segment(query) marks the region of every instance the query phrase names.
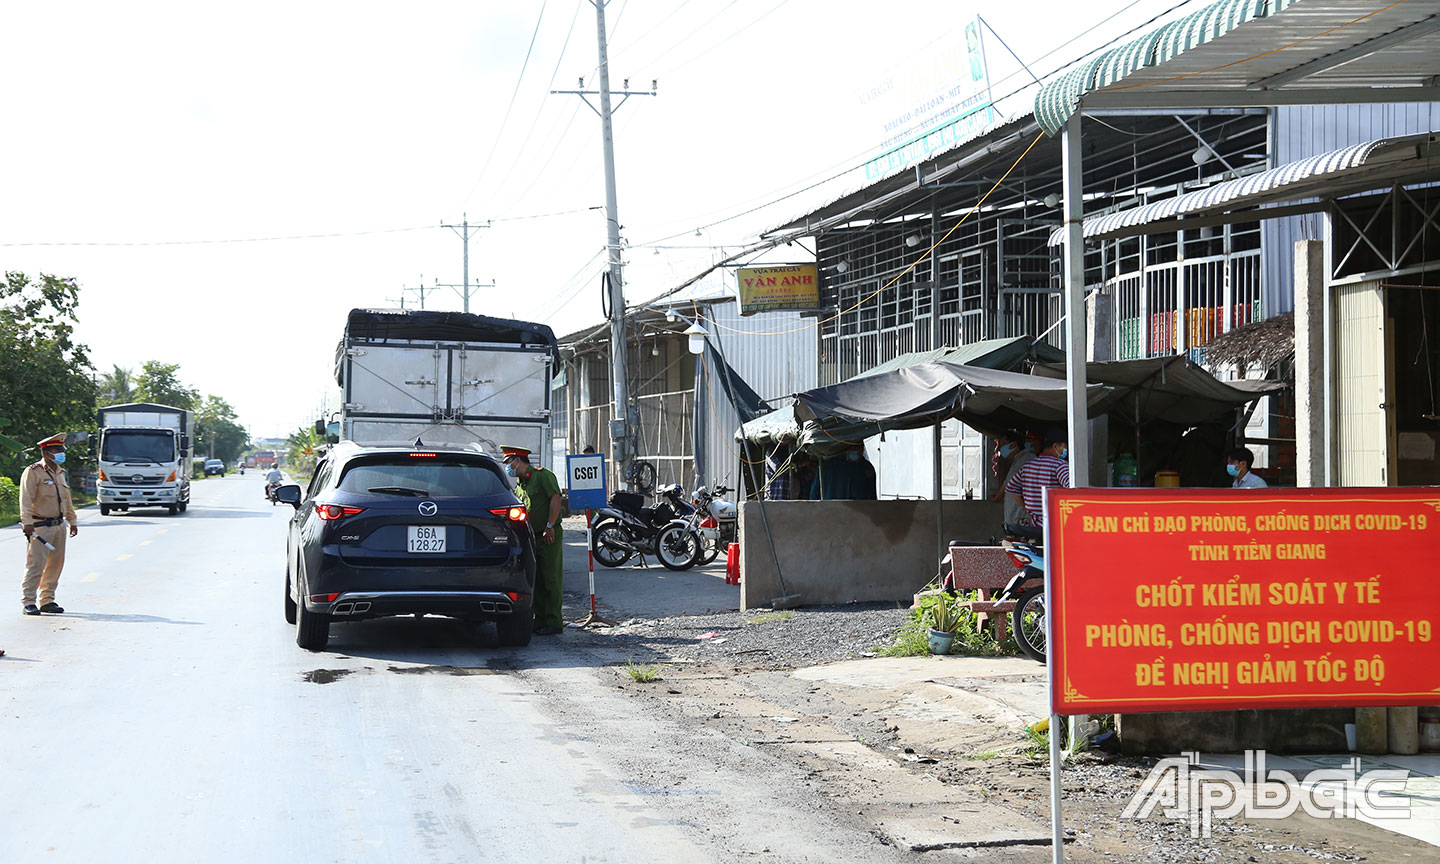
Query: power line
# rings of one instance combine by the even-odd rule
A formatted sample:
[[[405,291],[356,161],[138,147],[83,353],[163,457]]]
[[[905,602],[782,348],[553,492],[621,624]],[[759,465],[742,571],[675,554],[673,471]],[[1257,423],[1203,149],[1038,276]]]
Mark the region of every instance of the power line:
[[[462,208],[468,202],[483,178],[498,148],[516,100],[535,45],[548,1],[542,0],[541,7],[529,45],[512,93],[506,112],[498,129],[493,143],[480,172],[461,204]]]
[[[703,51],[693,54],[685,60],[661,73],[657,77],[664,78],[687,66],[725,44],[766,18],[787,4],[791,0],[781,0],[768,10]]]
[[[0,243],[0,247],[147,247],[212,245],[356,237],[419,231],[433,228],[433,226],[413,226],[400,228],[370,230],[350,232],[314,233],[310,234],[190,240],[152,241],[56,241],[10,242]]]

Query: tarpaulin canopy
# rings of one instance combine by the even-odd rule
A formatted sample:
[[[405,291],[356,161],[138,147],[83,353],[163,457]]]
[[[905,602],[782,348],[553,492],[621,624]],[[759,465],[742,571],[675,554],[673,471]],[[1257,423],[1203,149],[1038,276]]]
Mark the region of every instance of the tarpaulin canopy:
[[[1046,343],[1036,343],[1030,336],[985,340],[957,347],[946,347],[929,351],[906,353],[848,379],[852,381],[924,363],[940,362],[1008,371],[1019,371],[1028,360],[1035,363],[1063,361],[1063,352]],[[795,417],[793,405],[787,405],[744,423],[735,433],[735,440],[772,448],[779,443],[794,443],[800,439],[801,428]]]
[[[1098,406],[1101,411],[1134,424],[1140,424],[1161,420],[1185,426],[1226,418],[1238,407],[1290,386],[1280,381],[1243,380],[1222,382],[1183,355],[1144,359],[1088,363],[1086,369],[1088,383],[1105,385],[1113,391]],[[1066,369],[1062,362],[1037,365],[1036,374],[1053,378],[1063,384]]]
[[[1063,422],[1066,416],[1066,386],[1063,380],[955,364],[931,362],[860,378],[796,394],[795,417],[801,424],[800,444],[816,452],[835,451],[884,431],[923,428],[953,418],[991,434],[1015,425],[1039,422]],[[1092,407],[1105,400],[1110,388],[1098,385],[1087,385],[1087,403]]]

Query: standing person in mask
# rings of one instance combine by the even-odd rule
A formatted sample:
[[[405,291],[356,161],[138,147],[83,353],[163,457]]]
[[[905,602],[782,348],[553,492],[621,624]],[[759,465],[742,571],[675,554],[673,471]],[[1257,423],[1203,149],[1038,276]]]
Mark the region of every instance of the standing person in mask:
[[[78,534],[78,519],[72,502],[66,474],[61,467],[65,460],[66,433],[59,433],[37,443],[42,453],[42,460],[29,466],[22,473],[20,485],[20,523],[26,542],[27,557],[22,589],[22,612],[27,615],[64,613],[64,609],[55,602],[55,594],[64,561],[67,535],[65,526],[68,522],[68,538]]]
[[[997,436],[996,472],[1001,481],[990,501],[1004,501],[1004,523],[1023,525],[1029,524],[1029,516],[1021,502],[1006,492],[1009,481],[1036,455],[1025,443],[1025,436],[1015,430],[1008,430]]]
[[[1071,481],[1068,460],[1068,433],[1064,427],[1053,427],[1046,432],[1044,449],[1010,477],[1005,488],[1011,500],[1023,506],[1029,518],[1031,525],[1038,528],[1043,527],[1043,505],[1044,489],[1053,486],[1070,487]]]
[[[563,580],[563,548],[559,518],[561,511],[561,495],[557,478],[549,469],[533,467],[530,462],[531,451],[518,447],[501,447],[508,473],[515,477],[522,502],[526,507],[531,528],[536,532],[536,577],[533,601],[534,619],[534,633],[538,635],[557,635],[563,632],[562,602]]]
[[[811,489],[811,500],[877,500],[876,474],[873,465],[865,458],[863,445],[855,444],[841,454],[822,461]]]

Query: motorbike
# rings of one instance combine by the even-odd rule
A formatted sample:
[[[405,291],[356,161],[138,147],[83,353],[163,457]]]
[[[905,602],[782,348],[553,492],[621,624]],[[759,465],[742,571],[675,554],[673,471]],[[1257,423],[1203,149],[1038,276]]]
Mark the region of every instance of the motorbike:
[[[1026,655],[1042,663],[1046,661],[1047,640],[1046,602],[1045,598],[1043,532],[1037,528],[1004,523],[1005,536],[1002,544],[1008,557],[1020,568],[995,599],[1001,601],[1014,601],[1016,605],[1011,613],[1011,625],[1017,644]]]
[[[657,490],[657,504],[652,507],[644,507],[644,496],[630,492],[615,492],[610,499],[610,506],[597,510],[598,518],[592,529],[592,551],[596,560],[606,567],[619,567],[635,555],[654,555],[668,570],[690,570],[697,562],[701,549],[700,537],[679,514],[680,486],[673,484]]]
[[[276,491],[282,483],[279,480],[274,482],[267,482],[265,489],[265,497],[274,505],[279,503]]]
[[[724,498],[725,494],[734,490],[722,485],[716,485],[712,489],[705,486],[698,487],[693,494],[690,504],[686,509],[686,518],[701,537],[702,548],[698,564],[708,564],[714,560],[722,549],[728,549],[729,544],[738,540],[738,508],[735,503]]]

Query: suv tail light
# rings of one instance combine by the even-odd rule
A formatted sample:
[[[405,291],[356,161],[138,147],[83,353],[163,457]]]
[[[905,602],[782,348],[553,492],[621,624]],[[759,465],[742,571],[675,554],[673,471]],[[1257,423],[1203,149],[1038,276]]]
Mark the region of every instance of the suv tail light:
[[[497,508],[490,511],[493,515],[501,517],[513,522],[526,522],[528,518],[528,513],[524,506],[517,505],[506,508]]]
[[[319,518],[325,521],[335,521],[354,516],[362,512],[365,508],[349,507],[333,504],[315,504],[315,510]]]

